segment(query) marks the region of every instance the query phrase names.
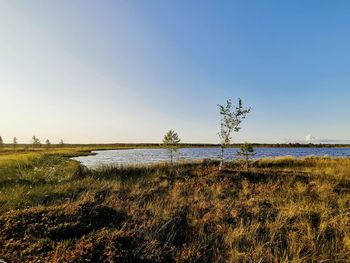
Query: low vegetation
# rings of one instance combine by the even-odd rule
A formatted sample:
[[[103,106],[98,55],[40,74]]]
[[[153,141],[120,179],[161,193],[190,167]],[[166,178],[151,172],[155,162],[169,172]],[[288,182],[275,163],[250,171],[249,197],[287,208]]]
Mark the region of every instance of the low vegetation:
[[[95,170],[89,170],[67,157],[80,154],[88,149],[52,149],[37,151],[0,154],[0,259],[9,262],[348,262],[350,255],[350,158],[335,159],[310,157],[303,159],[288,157],[252,161],[247,172],[239,163],[226,163],[219,172],[219,163],[204,160],[196,163],[161,164],[149,166],[117,167],[101,167]]]

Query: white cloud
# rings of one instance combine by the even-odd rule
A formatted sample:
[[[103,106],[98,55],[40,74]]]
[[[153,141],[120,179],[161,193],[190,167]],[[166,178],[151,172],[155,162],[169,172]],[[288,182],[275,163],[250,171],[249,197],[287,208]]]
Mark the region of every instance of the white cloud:
[[[309,142],[313,141],[317,139],[316,137],[310,134],[311,135],[307,135],[305,139],[305,141]]]

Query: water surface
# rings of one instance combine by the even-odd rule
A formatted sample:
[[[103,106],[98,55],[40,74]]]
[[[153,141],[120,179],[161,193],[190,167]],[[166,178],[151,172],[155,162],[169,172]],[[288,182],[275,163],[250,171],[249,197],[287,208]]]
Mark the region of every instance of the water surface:
[[[169,154],[168,150],[159,148],[147,149],[108,150],[104,151],[93,151],[95,155],[76,157],[72,159],[77,160],[87,167],[95,167],[101,165],[124,165],[149,164],[169,161]],[[256,148],[256,154],[255,158],[283,156],[292,155],[290,156],[301,157],[313,155],[316,156],[344,157],[350,157],[350,148]],[[200,160],[205,158],[218,159],[220,155],[220,148],[180,148],[173,159],[178,160],[186,160],[190,161],[195,160]],[[225,160],[231,160],[237,157],[238,148],[227,148],[225,151]]]

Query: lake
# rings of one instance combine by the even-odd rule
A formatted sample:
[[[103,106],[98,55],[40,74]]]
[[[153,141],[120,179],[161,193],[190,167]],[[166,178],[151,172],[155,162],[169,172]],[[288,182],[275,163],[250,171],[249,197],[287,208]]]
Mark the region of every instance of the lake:
[[[169,153],[166,149],[156,148],[144,149],[109,150],[101,151],[92,151],[95,155],[76,157],[71,159],[77,160],[87,167],[94,167],[102,165],[123,165],[146,164],[150,164],[160,162],[169,161]],[[301,157],[313,155],[316,156],[344,157],[350,157],[350,148],[256,148],[256,153],[255,158],[285,156],[292,155],[290,156]],[[206,159],[204,158],[218,159],[220,155],[220,148],[180,148],[175,155],[174,160],[189,160],[187,161]],[[225,160],[231,160],[237,157],[238,148],[227,148],[225,151]]]

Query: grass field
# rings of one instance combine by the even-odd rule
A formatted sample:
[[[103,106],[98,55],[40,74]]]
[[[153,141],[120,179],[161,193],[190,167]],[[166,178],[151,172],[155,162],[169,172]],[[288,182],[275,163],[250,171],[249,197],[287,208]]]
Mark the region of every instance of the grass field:
[[[16,152],[7,150],[0,153],[0,258],[8,262],[349,262],[350,256],[350,158],[335,159],[310,157],[302,159],[289,157],[256,160],[246,172],[238,162],[227,163],[222,171],[218,171],[218,164],[214,162],[181,163],[175,165],[161,164],[150,166],[104,167],[91,171],[67,157],[90,153],[91,147],[67,147],[58,149],[28,151],[20,150]]]

